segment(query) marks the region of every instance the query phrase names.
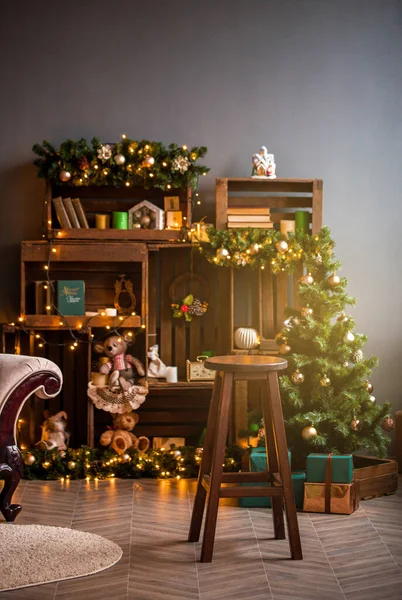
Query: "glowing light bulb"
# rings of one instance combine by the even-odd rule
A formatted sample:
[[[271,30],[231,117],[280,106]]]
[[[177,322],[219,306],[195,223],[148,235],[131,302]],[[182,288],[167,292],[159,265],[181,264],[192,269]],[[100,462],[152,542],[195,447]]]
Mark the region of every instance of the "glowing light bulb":
[[[185,145],[183,145],[182,148],[183,150],[187,150],[187,146]]]
[[[45,265],[44,268],[44,270],[48,270],[49,269],[48,265]]]
[[[122,139],[126,139],[126,134],[122,134]]]
[[[46,310],[48,310],[48,312],[51,308],[51,306],[46,306]]]
[[[124,184],[128,187],[131,185],[129,184],[131,183],[127,182]]]
[[[171,185],[169,183],[167,186],[167,189],[171,189]]]
[[[37,334],[34,336],[38,339],[41,337],[39,336],[41,335]]]
[[[57,249],[56,248],[52,248],[52,253],[56,253],[57,251]]]
[[[51,225],[52,223],[52,221],[50,220],[48,220],[48,224]]]

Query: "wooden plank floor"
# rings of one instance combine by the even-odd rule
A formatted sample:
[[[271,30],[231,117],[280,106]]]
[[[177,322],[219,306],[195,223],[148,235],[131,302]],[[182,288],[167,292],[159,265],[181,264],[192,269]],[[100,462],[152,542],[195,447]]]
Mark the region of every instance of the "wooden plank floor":
[[[186,543],[189,525],[195,482],[187,480],[169,481],[143,479],[96,482],[76,481],[70,483],[22,481],[13,501],[22,502],[23,510],[17,520],[19,524],[35,523],[70,527],[103,535],[119,544],[124,549],[124,556],[118,564],[98,575],[2,593],[0,597],[8,600],[308,600],[402,600],[402,491],[395,495],[363,502],[359,510],[351,516],[326,515],[299,513],[304,561],[290,561],[287,540],[274,541],[270,510],[239,508],[228,503],[220,508],[214,558],[211,564],[199,564],[200,544]]]

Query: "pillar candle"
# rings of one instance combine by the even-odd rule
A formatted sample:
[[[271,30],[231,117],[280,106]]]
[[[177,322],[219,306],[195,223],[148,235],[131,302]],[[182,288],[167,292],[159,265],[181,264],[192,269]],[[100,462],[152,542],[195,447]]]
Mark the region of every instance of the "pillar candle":
[[[169,383],[176,383],[178,380],[178,376],[177,367],[173,366],[168,366],[167,369],[166,378],[166,382]]]
[[[294,233],[295,231],[295,220],[281,220],[280,223],[280,232],[287,235],[290,232]]]
[[[126,212],[113,212],[113,228],[120,229],[127,229],[128,227],[128,213]]]
[[[117,309],[115,308],[105,308],[105,310],[106,316],[113,317],[117,316]]]
[[[101,229],[106,229],[110,228],[110,215],[104,214],[96,214],[96,228]]]
[[[296,211],[295,214],[295,223],[296,231],[298,231],[304,233],[309,233],[309,225],[310,213],[307,211]]]

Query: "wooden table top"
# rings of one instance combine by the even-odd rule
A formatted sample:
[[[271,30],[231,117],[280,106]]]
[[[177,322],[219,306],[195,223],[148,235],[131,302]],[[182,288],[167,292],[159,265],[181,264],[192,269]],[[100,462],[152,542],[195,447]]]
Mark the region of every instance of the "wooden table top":
[[[286,360],[282,358],[270,356],[252,355],[229,355],[225,356],[217,356],[209,358],[205,361],[205,367],[212,370],[218,370],[234,372],[262,372],[283,370],[287,368],[288,364]]]

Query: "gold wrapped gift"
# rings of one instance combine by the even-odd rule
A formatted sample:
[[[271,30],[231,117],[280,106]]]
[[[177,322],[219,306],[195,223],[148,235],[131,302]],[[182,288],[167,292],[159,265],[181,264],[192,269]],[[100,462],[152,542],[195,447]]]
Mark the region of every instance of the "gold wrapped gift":
[[[304,511],[309,512],[323,513],[327,512],[341,514],[352,514],[359,506],[359,499],[355,483],[347,484],[343,484],[333,483],[329,484],[323,483],[305,483],[304,490],[304,503],[303,507]],[[326,501],[326,486],[327,488],[327,504]]]

